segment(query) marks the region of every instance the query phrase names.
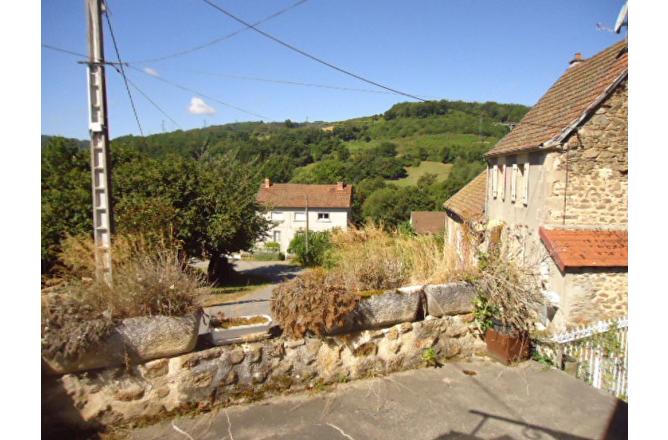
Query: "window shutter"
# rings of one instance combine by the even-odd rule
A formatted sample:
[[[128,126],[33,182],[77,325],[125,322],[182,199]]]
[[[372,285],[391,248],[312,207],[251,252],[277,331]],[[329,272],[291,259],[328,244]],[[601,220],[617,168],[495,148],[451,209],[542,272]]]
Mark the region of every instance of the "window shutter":
[[[495,164],[492,169],[492,187],[493,197],[496,198],[498,193],[498,165]]]
[[[516,201],[516,197],[517,177],[517,173],[518,169],[517,164],[513,164],[512,168],[511,181],[511,201],[514,202]]]
[[[506,188],[506,172],[507,166],[504,164],[501,165],[500,180],[500,190],[501,197],[505,202]]]
[[[525,206],[528,205],[529,185],[529,175],[530,165],[531,164],[527,163],[523,165],[523,177],[524,187],[523,202]]]

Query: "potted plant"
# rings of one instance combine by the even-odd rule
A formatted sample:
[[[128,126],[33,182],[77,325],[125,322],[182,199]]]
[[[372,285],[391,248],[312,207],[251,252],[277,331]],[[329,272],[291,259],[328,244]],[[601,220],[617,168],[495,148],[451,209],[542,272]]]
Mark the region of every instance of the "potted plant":
[[[479,328],[484,337],[488,352],[491,356],[506,364],[529,359],[531,350],[529,332],[538,320],[538,312],[543,303],[543,297],[539,289],[539,285],[531,270],[500,259],[501,258],[480,258],[480,272],[473,282],[477,292],[477,296],[474,302],[474,315]]]

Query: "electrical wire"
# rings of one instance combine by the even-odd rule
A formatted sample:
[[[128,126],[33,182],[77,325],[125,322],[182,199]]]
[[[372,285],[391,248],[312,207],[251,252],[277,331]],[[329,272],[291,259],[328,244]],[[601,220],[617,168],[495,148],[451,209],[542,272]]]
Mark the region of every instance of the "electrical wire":
[[[211,46],[231,38],[251,28],[247,26],[225,35],[214,39],[210,41],[196,46],[159,57],[140,60],[131,61],[131,63],[139,64],[143,64],[163,61],[185,55]],[[281,15],[305,3],[308,0],[300,0],[295,3],[268,16],[252,24],[252,26],[257,26]]]
[[[61,48],[46,44],[41,44],[42,47],[55,51],[64,53],[84,58],[88,58],[88,56],[87,55],[76,52]]]
[[[126,76],[128,83],[134,88],[161,113],[168,119],[178,128],[182,128],[179,124],[156,103],[142,90],[133,82]],[[120,70],[114,66],[116,71],[120,74]]]
[[[109,15],[110,14],[105,11],[104,15],[106,19],[112,40],[113,46],[118,60],[118,64],[120,72],[123,78],[125,87],[128,94],[133,113],[140,132],[141,136],[144,136],[143,130],[140,121],[132,95],[125,72],[115,36]],[[108,2],[105,1],[105,7]]]
[[[396,94],[408,97],[420,101],[426,102],[427,100],[416,96],[384,85],[351,72],[328,62],[322,59],[308,53],[290,44],[285,42],[274,36],[257,28],[253,25],[236,16],[209,0],[201,0],[215,9],[258,33],[287,48],[315,61],[326,66],[362,81],[368,83]]]
[[[163,82],[172,86],[191,93],[198,95],[216,102],[220,104],[236,110],[243,113],[265,120],[271,119],[265,116],[242,108],[231,104],[226,102],[183,85],[177,83],[167,79],[162,76],[155,76],[148,73],[143,70],[136,67],[132,65],[127,66],[132,69],[142,73],[150,77]]]

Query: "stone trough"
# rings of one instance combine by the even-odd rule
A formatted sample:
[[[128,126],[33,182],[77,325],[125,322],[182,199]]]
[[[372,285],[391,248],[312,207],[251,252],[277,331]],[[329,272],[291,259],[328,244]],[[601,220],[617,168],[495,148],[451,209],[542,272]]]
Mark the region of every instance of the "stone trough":
[[[75,359],[50,359],[43,357],[43,363],[48,374],[59,375],[87,370],[122,366],[128,361],[135,364],[142,363],[154,359],[175,356],[192,351],[196,347],[200,317],[200,313],[180,317],[158,316],[129,318],[122,320],[121,324],[116,327],[108,337]]]

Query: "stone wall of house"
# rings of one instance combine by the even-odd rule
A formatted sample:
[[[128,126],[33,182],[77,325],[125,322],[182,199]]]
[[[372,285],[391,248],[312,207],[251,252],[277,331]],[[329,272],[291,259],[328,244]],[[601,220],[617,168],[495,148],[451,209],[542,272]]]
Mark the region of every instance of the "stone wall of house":
[[[554,224],[563,224],[564,220],[566,225],[598,225],[608,227],[624,227],[628,220],[628,92],[627,81],[623,81],[615,90],[595,111],[581,127],[565,141],[568,151],[559,155],[548,201],[549,208],[547,222]],[[564,193],[566,193],[565,214],[564,211]]]
[[[471,313],[437,318],[429,316],[423,321],[402,323],[382,330],[368,330],[340,336],[294,340],[279,338],[244,344],[217,347],[176,357],[155,360],[138,366],[67,375],[57,378],[45,378],[43,384],[43,417],[78,427],[121,424],[133,421],[151,420],[170,414],[256,400],[266,395],[302,390],[340,382],[424,366],[423,353],[430,347],[440,363],[455,357],[465,357],[484,352],[484,344],[477,335]]]
[[[570,270],[565,274],[567,289],[574,301],[583,304],[580,311],[575,307],[571,319],[574,324],[595,320],[618,318],[627,315],[628,309],[628,274],[626,268],[615,269],[609,268],[589,268],[578,270]]]

